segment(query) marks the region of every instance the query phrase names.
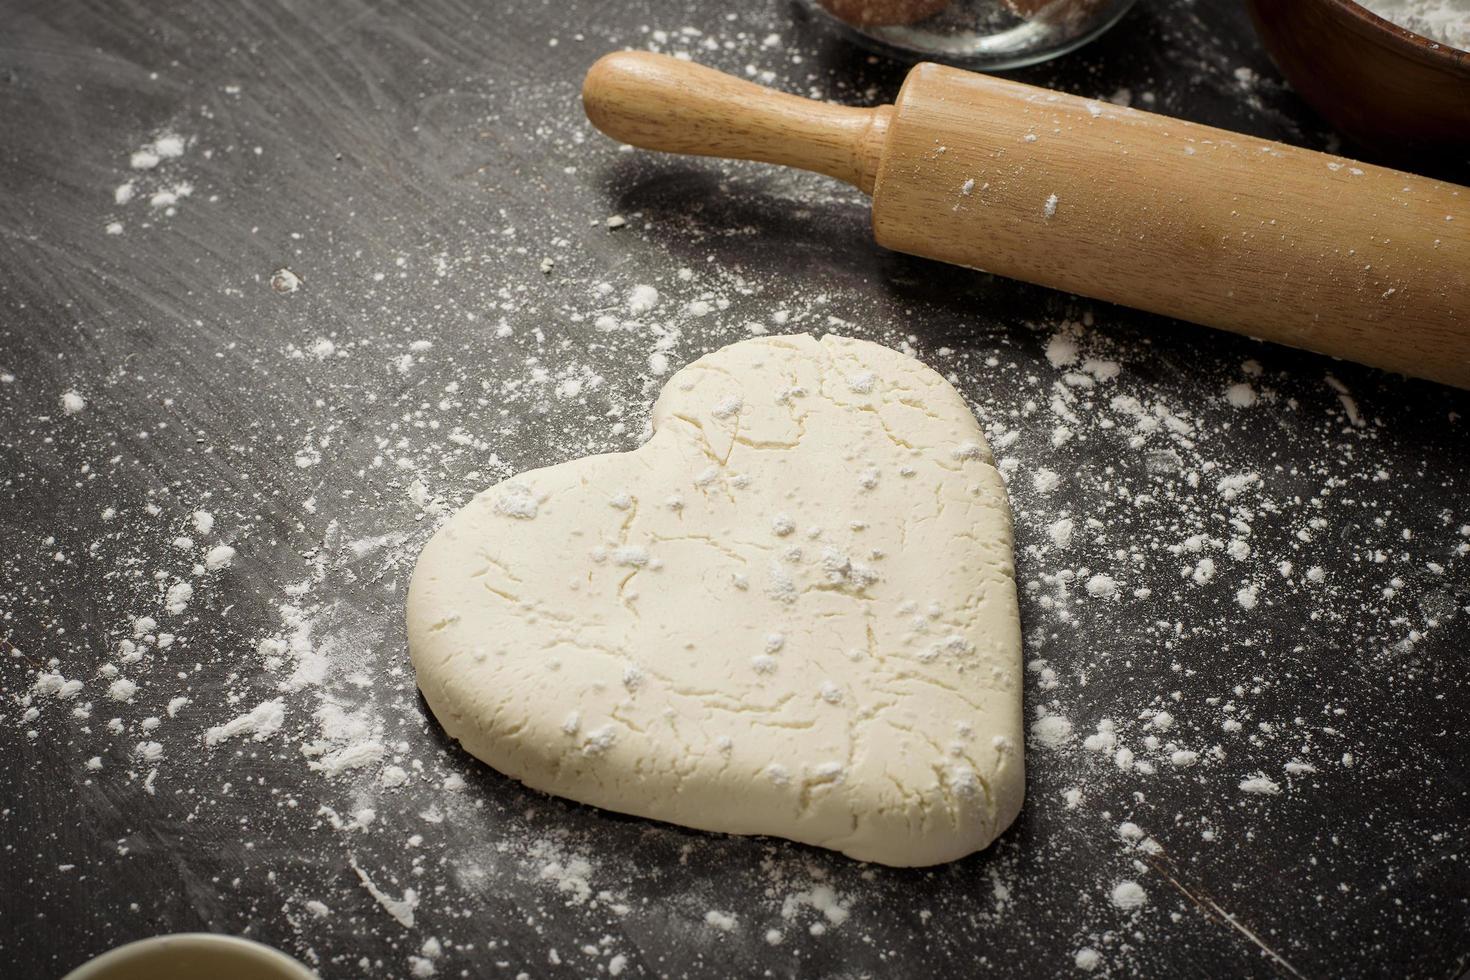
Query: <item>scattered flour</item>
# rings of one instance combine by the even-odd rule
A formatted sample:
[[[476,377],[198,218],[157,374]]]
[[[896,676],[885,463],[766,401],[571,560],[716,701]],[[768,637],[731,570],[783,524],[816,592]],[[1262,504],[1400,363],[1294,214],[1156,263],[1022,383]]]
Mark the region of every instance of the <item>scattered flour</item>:
[[[205,556],[205,567],[210,571],[217,571],[228,567],[233,561],[236,556],[236,550],[231,546],[221,544],[211,549]]]
[[[660,295],[657,289],[651,285],[641,284],[636,286],[629,292],[627,300],[627,309],[635,316],[645,314],[653,310],[659,301]]]
[[[484,248],[404,250],[397,260],[354,254],[373,290],[361,322],[301,319],[296,349],[259,352],[262,385],[288,373],[320,384],[316,406],[270,425],[306,462],[298,497],[236,495],[186,480],[145,499],[80,496],[109,573],[98,664],[75,657],[69,634],[0,634],[27,650],[7,658],[18,731],[68,747],[79,775],[118,793],[133,788],[218,831],[246,773],[268,780],[272,806],[315,810],[322,855],[355,855],[346,886],[329,893],[275,864],[299,949],[322,948],[318,923],[360,922],[369,896],[386,910],[375,929],[414,928],[419,895],[442,906],[437,956],[422,934],[404,937],[397,959],[358,972],[449,976],[513,953],[492,948],[449,912],[516,880],[542,890],[556,917],[587,929],[577,976],[639,972],[600,932],[618,915],[645,916],[643,894],[670,895],[708,941],[737,926],[807,963],[806,935],[841,928],[859,937],[881,919],[849,897],[894,889],[887,872],[818,861],[771,844],[751,882],[650,885],[641,853],[616,854],[557,803],[521,792],[427,740],[396,627],[407,571],[423,538],[458,502],[530,464],[508,427],[519,418],[551,431],[557,459],[631,447],[642,434],[657,381],[712,346],[748,334],[830,329],[877,337],[970,384],[1016,510],[1018,588],[1023,590],[1033,808],[1059,828],[1037,851],[1049,877],[1069,874],[1068,848],[1113,848],[1117,865],[1067,887],[1113,898],[1089,904],[1035,972],[1147,973],[1135,951],[1162,938],[1168,923],[1134,913],[1147,904],[1146,826],[1171,826],[1170,848],[1264,846],[1282,793],[1347,792],[1370,767],[1364,740],[1379,736],[1354,703],[1291,703],[1281,673],[1316,662],[1272,633],[1274,614],[1308,617],[1324,639],[1360,638],[1355,654],[1392,679],[1395,692],[1459,690],[1429,654],[1454,641],[1470,520],[1456,505],[1422,518],[1374,490],[1410,478],[1387,444],[1391,382],[1296,376],[1273,348],[1240,365],[1180,366],[1076,300],[993,343],[981,335],[952,352],[912,325],[926,313],[866,305],[735,266],[716,227],[693,213],[659,218],[688,267],[658,259],[571,275],[596,257],[564,243],[576,235],[510,214],[499,250],[525,249],[533,283],[497,282],[482,297],[467,287]],[[127,247],[172,208],[203,202],[219,175],[192,172],[211,140],[154,135],[127,143],[143,156],[98,186],[98,229],[127,220]],[[761,32],[663,31],[653,25],[640,43],[811,86],[807,68],[762,59]],[[991,879],[927,896],[935,925],[1025,902],[1014,846],[1003,839],[985,860]],[[267,300],[303,316],[311,295],[282,261],[306,263],[305,241],[258,269]],[[249,569],[283,568],[273,582],[204,573],[229,567],[211,510],[220,513],[234,545],[267,525]],[[857,195],[762,170],[763,191],[809,209],[814,198],[856,207]],[[101,488],[110,456],[95,411],[55,430],[76,441]],[[56,388],[71,384],[111,407],[115,395],[96,379],[71,374],[41,394],[42,413],[69,413]],[[1216,51],[1204,81],[1270,93],[1271,77],[1238,71]],[[691,840],[688,862],[696,866],[765,843]],[[1319,873],[1347,881],[1365,855],[1321,847]],[[508,487],[501,513],[527,521],[555,503]],[[447,326],[464,316],[495,359],[453,350]],[[809,514],[793,505],[785,537],[771,527],[773,543],[807,547]],[[587,220],[600,241],[639,247],[600,207]],[[87,558],[63,540],[36,549],[60,574]],[[548,146],[570,153],[586,131],[547,120]],[[203,448],[276,451],[251,431]],[[1174,795],[1198,787],[1230,810],[1230,820]],[[1278,465],[1239,462],[1239,446],[1267,441]],[[250,649],[231,627],[280,619]],[[470,848],[440,830],[457,825],[486,831]],[[618,881],[640,894],[631,909],[598,883]],[[836,685],[809,693],[838,710],[850,705]],[[981,207],[988,188],[966,181],[961,207]],[[343,500],[326,470],[335,463],[357,495]],[[1154,93],[1119,90],[1111,101],[1149,105]],[[1337,531],[1349,526],[1359,561],[1343,558]],[[657,679],[617,686],[618,697],[641,696]],[[705,493],[737,488],[715,467]],[[19,612],[36,594],[9,586]],[[1123,876],[1141,898],[1117,901]],[[797,784],[797,764],[768,774]],[[1198,383],[1195,395],[1173,382],[1181,372]],[[1053,194],[1041,216],[1065,218]],[[1389,911],[1400,932],[1420,925]],[[556,276],[533,272],[544,254]],[[837,380],[862,395],[862,377]]]
[[[415,912],[419,905],[419,899],[415,890],[411,888],[404,889],[402,899],[395,899],[376,885],[365,871],[357,864],[356,860],[351,860],[350,865],[364,887],[389,915],[403,927],[407,929],[414,928]]]
[[[711,927],[724,932],[731,932],[737,927],[736,915],[712,909],[705,913],[704,920]]]
[[[1275,795],[1281,792],[1280,785],[1263,775],[1245,779],[1239,783],[1239,787],[1244,793],[1262,795]]]
[[[262,741],[277,733],[284,723],[284,703],[280,698],[260,703],[255,709],[224,724],[208,729],[204,737],[206,745],[213,746],[223,741],[243,735],[247,735],[256,741]]]
[[[1070,518],[1060,518],[1047,526],[1047,534],[1053,544],[1059,549],[1066,549],[1072,544],[1075,527],[1075,521]]]
[[[1248,408],[1253,406],[1257,403],[1258,397],[1254,388],[1248,382],[1240,382],[1232,385],[1226,389],[1225,398],[1230,405],[1237,408]]]
[[[194,589],[192,584],[186,581],[179,581],[169,586],[164,597],[164,607],[167,612],[173,615],[182,614],[187,608],[194,595]]]
[[[1126,880],[1118,883],[1114,886],[1110,894],[1110,901],[1116,908],[1128,910],[1141,908],[1148,903],[1148,897],[1146,891],[1136,881]]]
[[[1031,738],[1043,747],[1054,750],[1059,749],[1065,745],[1070,738],[1072,731],[1072,723],[1063,716],[1049,714],[1037,719],[1030,728]]]

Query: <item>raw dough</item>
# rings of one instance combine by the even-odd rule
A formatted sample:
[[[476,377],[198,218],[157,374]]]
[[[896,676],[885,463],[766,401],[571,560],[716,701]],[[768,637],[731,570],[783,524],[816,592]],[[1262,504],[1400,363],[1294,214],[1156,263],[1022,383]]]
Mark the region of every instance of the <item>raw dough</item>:
[[[432,538],[418,562],[408,600],[409,641],[419,685],[438,720],[470,753],[531,787],[613,810],[719,832],[777,835],[891,865],[928,865],[958,858],[988,845],[1015,818],[1023,799],[1020,642],[1008,503],[979,427],[958,392],[915,360],[866,341],[798,335],[747,340],[707,355],[672,376],[654,407],[652,439],[634,452],[585,458],[523,474],[479,494]]]

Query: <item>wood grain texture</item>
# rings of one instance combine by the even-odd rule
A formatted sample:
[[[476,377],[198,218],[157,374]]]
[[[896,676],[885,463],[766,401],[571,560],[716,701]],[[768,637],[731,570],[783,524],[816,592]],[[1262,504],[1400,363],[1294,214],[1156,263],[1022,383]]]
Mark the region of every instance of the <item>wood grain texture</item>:
[[[628,144],[657,151],[750,160],[791,166],[838,178],[871,194],[891,107],[860,109],[822,103],[781,93],[690,62],[647,52],[619,52],[602,57],[589,69],[582,88],[583,104],[589,119],[606,134]]]
[[[874,194],[873,229],[880,245],[1463,388],[1470,388],[1470,191],[1454,185],[1226,131],[933,64],[916,66],[892,108],[847,109],[786,95],[668,56],[632,52],[607,55],[590,69],[582,92],[587,114],[604,133],[643,148],[784,164],[837,177]]]
[[[873,224],[880,245],[1465,388],[1470,386],[1470,189],[1191,123],[934,65],[920,65],[910,75],[898,97],[874,197]]]

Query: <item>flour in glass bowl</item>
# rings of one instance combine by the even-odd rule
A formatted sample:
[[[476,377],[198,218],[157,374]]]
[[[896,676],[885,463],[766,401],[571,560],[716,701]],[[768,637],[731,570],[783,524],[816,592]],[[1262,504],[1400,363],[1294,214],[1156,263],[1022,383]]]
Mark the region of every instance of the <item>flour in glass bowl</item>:
[[[1458,49],[1470,51],[1470,0],[1356,0],[1359,4],[1379,16],[1399,26],[1429,39]]]

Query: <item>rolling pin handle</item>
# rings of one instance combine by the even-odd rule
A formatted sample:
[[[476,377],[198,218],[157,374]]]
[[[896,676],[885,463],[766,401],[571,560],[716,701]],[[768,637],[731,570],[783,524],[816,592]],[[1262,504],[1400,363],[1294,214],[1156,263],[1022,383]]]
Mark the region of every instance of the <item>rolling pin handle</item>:
[[[892,106],[864,109],[834,105],[780,93],[690,62],[644,52],[624,51],[604,56],[589,69],[581,91],[586,114],[597,128],[614,139],[648,150],[749,160],[790,166],[829,175],[872,194]]]

